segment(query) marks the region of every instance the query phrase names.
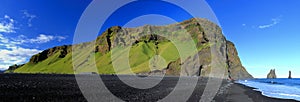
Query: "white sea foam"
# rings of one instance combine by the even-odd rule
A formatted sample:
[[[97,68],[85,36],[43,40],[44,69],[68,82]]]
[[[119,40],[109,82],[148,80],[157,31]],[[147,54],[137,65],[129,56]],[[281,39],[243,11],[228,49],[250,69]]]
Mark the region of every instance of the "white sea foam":
[[[248,86],[255,88],[254,90],[262,92],[263,95],[270,97],[285,99],[292,99],[300,101],[300,79],[256,79],[252,80],[241,80],[237,82],[245,85]]]

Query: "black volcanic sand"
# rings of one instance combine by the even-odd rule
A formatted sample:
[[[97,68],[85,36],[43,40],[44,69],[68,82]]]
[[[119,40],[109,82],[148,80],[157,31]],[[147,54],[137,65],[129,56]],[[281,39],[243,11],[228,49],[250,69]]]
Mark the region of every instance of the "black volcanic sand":
[[[29,102],[34,101],[85,101],[85,99],[81,93],[80,90],[77,85],[76,82],[74,75],[34,75],[26,74],[28,75],[18,74],[0,74],[0,101],[6,102],[17,101],[25,101]]]
[[[29,102],[36,101],[56,101],[87,101],[80,90],[77,84],[76,79],[74,75],[42,75],[38,74],[34,75],[30,74],[0,74],[0,101],[23,101]],[[166,77],[157,85],[149,89],[138,89],[128,86],[119,80],[118,76],[108,75],[101,75],[101,77],[106,86],[110,91],[109,93],[102,91],[99,92],[95,91],[93,84],[99,82],[95,79],[91,79],[93,75],[79,75],[79,79],[87,83],[83,86],[88,89],[87,95],[90,96],[95,96],[94,99],[100,101],[108,95],[112,93],[114,96],[119,97],[119,100],[130,101],[157,101],[167,96],[173,90],[176,85],[178,81],[178,77]],[[258,102],[263,102],[294,101],[292,100],[285,100],[270,98],[261,95],[261,93],[253,90],[254,89],[241,85],[237,84],[233,84],[224,80],[218,93],[214,99],[217,102],[249,102],[253,101]],[[206,85],[207,78],[199,78],[196,87],[191,95],[188,99],[189,102],[198,102]],[[184,87],[179,90],[183,90],[182,91],[183,96],[186,90]],[[154,77],[148,80],[148,82],[152,80],[158,80]],[[175,97],[173,101],[177,101],[181,100]],[[185,87],[189,87],[189,83],[187,83]],[[129,78],[133,76],[131,76],[123,76]],[[147,83],[147,79],[142,82]],[[109,100],[112,101],[117,101],[115,100]],[[188,80],[190,78],[185,78]]]

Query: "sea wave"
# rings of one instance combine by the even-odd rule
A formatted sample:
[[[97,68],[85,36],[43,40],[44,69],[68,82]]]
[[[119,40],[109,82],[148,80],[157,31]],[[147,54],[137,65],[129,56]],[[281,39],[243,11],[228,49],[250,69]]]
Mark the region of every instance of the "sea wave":
[[[252,80],[241,80],[237,81],[237,82],[250,87],[257,88],[253,90],[262,92],[263,95],[269,97],[285,99],[292,99],[300,101],[300,84],[299,86],[300,80],[298,79],[254,79]]]

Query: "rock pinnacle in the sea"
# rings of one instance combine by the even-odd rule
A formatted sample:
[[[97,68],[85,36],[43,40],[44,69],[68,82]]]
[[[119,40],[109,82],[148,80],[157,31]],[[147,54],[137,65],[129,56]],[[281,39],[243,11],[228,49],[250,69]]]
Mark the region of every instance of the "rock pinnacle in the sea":
[[[275,69],[271,69],[267,76],[267,78],[277,78],[275,73]]]
[[[289,71],[289,75],[288,78],[291,79],[292,78],[291,75],[291,71]]]

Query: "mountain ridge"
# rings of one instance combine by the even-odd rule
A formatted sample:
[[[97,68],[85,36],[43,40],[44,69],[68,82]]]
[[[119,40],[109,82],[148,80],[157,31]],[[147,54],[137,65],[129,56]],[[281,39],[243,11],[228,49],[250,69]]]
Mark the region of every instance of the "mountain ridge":
[[[133,28],[123,28],[119,26],[115,26],[108,29],[99,36],[94,41],[73,45],[66,45],[54,47],[43,51],[42,52],[31,57],[29,62],[25,64],[25,65],[13,70],[14,73],[45,73],[68,74],[74,74],[72,59],[72,47],[80,49],[93,48],[93,52],[87,52],[88,56],[84,61],[79,63],[80,66],[85,66],[86,69],[77,69],[83,71],[89,71],[89,62],[91,59],[95,59],[99,74],[115,74],[112,64],[111,57],[111,51],[115,48],[114,44],[122,45],[124,46],[132,44],[129,58],[131,69],[135,73],[144,73],[151,74],[152,70],[146,67],[150,67],[149,60],[156,55],[160,55],[165,60],[166,64],[159,67],[156,72],[162,72],[161,74],[165,73],[168,75],[179,75],[179,74],[187,76],[209,76],[211,65],[212,54],[211,52],[212,44],[217,43],[218,52],[221,56],[220,59],[225,59],[227,67],[225,74],[227,76],[234,79],[253,78],[242,65],[238,56],[238,54],[233,43],[227,40],[222,33],[221,28],[215,24],[205,19],[197,18],[192,18],[192,19],[177,23],[164,26],[153,26],[149,25]],[[157,35],[158,34],[169,34],[176,38],[177,37],[182,41],[188,40],[178,36],[185,34],[190,34],[196,46],[200,64],[199,68],[186,68],[184,72],[179,72],[179,68],[182,64],[176,47],[171,41],[164,37]],[[147,33],[148,35],[140,37],[136,37]],[[94,43],[93,47],[88,45]],[[125,75],[128,71],[124,70]],[[192,53],[190,56],[194,56]]]

